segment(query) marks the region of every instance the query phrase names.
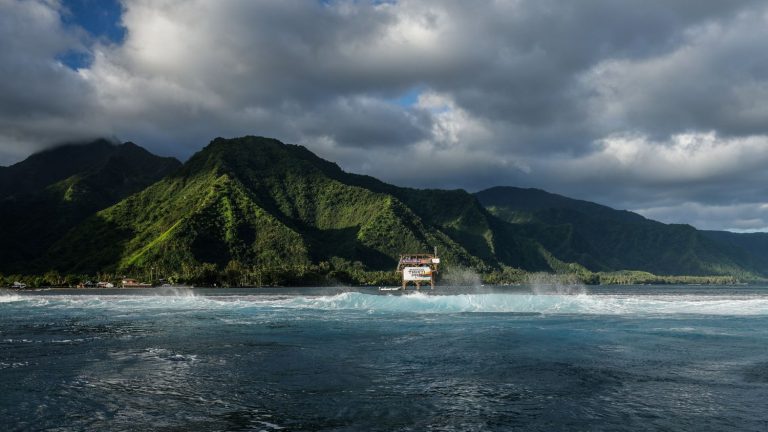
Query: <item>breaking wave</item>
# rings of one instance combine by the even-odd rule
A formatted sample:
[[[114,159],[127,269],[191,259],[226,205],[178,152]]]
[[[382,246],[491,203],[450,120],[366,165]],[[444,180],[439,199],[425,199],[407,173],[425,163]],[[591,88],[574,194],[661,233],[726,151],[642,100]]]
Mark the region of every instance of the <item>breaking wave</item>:
[[[21,301],[22,297],[16,294],[10,293],[0,293],[0,303],[7,303]]]
[[[277,311],[288,310],[364,311],[370,313],[523,313],[620,315],[665,314],[751,315],[768,315],[768,296],[692,295],[634,295],[550,294],[494,293],[472,294],[440,295],[417,293],[398,295],[379,295],[356,292],[348,292],[325,296],[297,295],[288,296],[274,295],[196,295],[191,289],[160,292],[156,295],[32,295],[0,294],[0,304],[12,305],[22,303],[28,306],[59,308],[86,308],[128,310],[210,310],[245,309]]]
[[[356,309],[375,311],[409,312],[418,313],[462,313],[469,312],[502,313],[581,314],[701,314],[726,315],[768,315],[768,298],[726,298],[715,296],[647,296],[593,295],[583,294],[571,295],[505,294],[497,293],[483,294],[429,295],[418,293],[396,296],[380,296],[357,293],[344,293],[339,295],[317,298],[299,297],[286,302],[284,306],[333,310]]]

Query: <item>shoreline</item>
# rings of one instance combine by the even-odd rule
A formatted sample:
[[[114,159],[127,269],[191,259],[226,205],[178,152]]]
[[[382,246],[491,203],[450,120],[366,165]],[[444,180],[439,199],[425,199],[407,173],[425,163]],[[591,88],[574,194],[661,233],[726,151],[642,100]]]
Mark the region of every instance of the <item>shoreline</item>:
[[[54,287],[17,290],[1,288],[0,293],[29,296],[48,295],[119,296],[123,295],[154,296],[162,297],[169,296],[188,297],[203,296],[259,295],[290,296],[332,296],[351,292],[379,296],[397,296],[419,294],[430,296],[458,295],[515,294],[542,295],[633,295],[638,294],[705,295],[709,293],[729,291],[735,294],[764,294],[768,289],[768,284],[734,285],[687,285],[681,284],[595,285],[520,284],[512,285],[455,286],[441,285],[434,289],[382,290],[378,287],[366,286],[316,286],[294,287],[194,287],[187,286],[146,288],[84,288]]]

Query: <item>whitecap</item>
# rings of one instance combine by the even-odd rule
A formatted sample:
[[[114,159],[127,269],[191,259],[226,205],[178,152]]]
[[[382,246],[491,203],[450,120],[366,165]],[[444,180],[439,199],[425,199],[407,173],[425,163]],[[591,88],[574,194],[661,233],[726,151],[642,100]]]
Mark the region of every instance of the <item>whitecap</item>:
[[[755,296],[655,294],[651,295],[594,294],[582,293],[574,294],[490,293],[442,295],[432,293],[416,292],[399,295],[377,295],[358,292],[346,292],[333,295],[317,296],[255,295],[220,295],[212,296],[196,295],[192,292],[179,291],[176,295],[92,295],[24,296],[23,300],[29,300],[31,305],[43,307],[109,310],[129,313],[138,310],[164,314],[185,311],[206,310],[240,311],[248,316],[225,317],[235,323],[246,323],[252,313],[286,310],[320,310],[359,311],[367,313],[419,313],[424,314],[447,313],[597,314],[602,315],[675,314],[732,315],[768,315],[768,296]]]
[[[0,303],[8,303],[22,301],[23,297],[17,294],[11,293],[5,294],[7,293],[0,293]]]

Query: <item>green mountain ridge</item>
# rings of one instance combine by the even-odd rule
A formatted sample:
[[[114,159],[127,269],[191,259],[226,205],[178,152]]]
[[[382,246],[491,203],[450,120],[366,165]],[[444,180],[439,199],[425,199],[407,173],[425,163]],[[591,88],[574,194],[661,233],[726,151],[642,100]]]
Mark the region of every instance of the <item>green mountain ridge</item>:
[[[8,191],[0,203],[14,230],[2,229],[0,240],[17,246],[3,256],[1,272],[42,272],[53,269],[63,273],[95,274],[99,272],[170,277],[175,280],[211,283],[224,277],[231,284],[391,283],[397,279],[393,271],[400,253],[428,252],[437,247],[446,271],[468,268],[482,274],[491,282],[514,280],[526,272],[572,273],[594,281],[595,272],[640,271],[664,275],[729,275],[744,279],[766,276],[767,237],[700,231],[686,225],[666,225],[632,213],[533,189],[498,187],[472,194],[462,190],[413,189],[394,186],[368,176],[344,172],[338,165],[320,158],[302,146],[285,144],[273,139],[250,136],[233,139],[217,138],[183,164],[152,155],[134,144],[110,145],[112,153],[84,172],[76,156],[61,158],[78,162],[34,185],[20,178],[11,184],[24,184],[25,194],[14,193],[8,183],[0,184],[0,190]],[[47,154],[67,153],[67,148],[30,157],[38,170]],[[45,209],[34,213],[30,224],[23,218],[32,209]],[[25,163],[6,168],[22,172]],[[78,148],[75,156],[87,153]]]
[[[500,264],[493,253],[491,218],[470,194],[462,191],[431,192],[396,188],[367,177],[345,173],[336,165],[319,158],[303,147],[283,144],[275,140],[253,137],[231,140],[217,139],[187,162],[182,169],[114,206],[100,212],[57,242],[44,259],[62,271],[94,272],[99,270],[130,271],[153,266],[166,273],[207,263],[222,268],[232,263],[261,268],[306,268],[313,264],[338,267],[352,266],[367,271],[391,272],[400,253],[428,251],[437,246],[445,259],[456,264],[483,269],[498,268]],[[440,213],[429,211],[447,199],[452,202]],[[414,209],[410,206],[424,196],[429,196]]]
[[[689,275],[734,275],[765,274],[768,267],[758,266],[756,260],[736,242],[726,244],[715,237],[688,225],[666,224],[648,219],[635,213],[615,209],[590,202],[573,199],[535,189],[525,189],[510,187],[496,187],[475,193],[479,200],[489,211],[505,221],[520,226],[529,237],[535,238],[546,248],[563,261],[579,263],[592,271],[640,270],[662,275],[684,274]]]
[[[15,172],[11,185],[24,185],[0,198],[0,244],[5,245],[0,251],[0,271],[28,271],[37,269],[36,260],[67,231],[95,213],[148,186],[179,168],[181,164],[175,158],[161,158],[132,143],[116,144],[100,139],[90,143],[64,146],[35,155],[7,169]],[[0,182],[0,189],[11,191],[7,183]]]

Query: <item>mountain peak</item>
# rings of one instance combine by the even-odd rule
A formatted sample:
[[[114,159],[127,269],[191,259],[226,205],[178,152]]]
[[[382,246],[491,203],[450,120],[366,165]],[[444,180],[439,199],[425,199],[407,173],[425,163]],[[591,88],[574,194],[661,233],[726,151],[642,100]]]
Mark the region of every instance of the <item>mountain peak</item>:
[[[242,137],[226,139],[220,137],[213,140],[204,148],[190,158],[186,165],[186,169],[191,173],[213,169],[222,169],[232,174],[258,173],[259,177],[267,177],[288,172],[300,172],[307,175],[320,172],[331,177],[337,177],[344,174],[340,167],[336,164],[320,158],[302,145],[286,144],[276,139],[250,135]]]
[[[93,173],[106,167],[113,168],[122,164],[145,165],[151,169],[166,172],[181,165],[175,158],[165,158],[154,155],[145,149],[131,142],[121,144],[112,140],[100,138],[91,141],[76,143],[66,143],[34,154],[22,161],[0,170],[0,197],[18,196],[39,191],[76,174]]]
[[[75,174],[89,169],[102,163],[115,151],[116,143],[105,139],[97,139],[92,141],[77,143],[68,143],[36,153],[23,160],[0,171],[0,197],[23,194],[39,190],[49,185],[62,180]]]
[[[117,145],[118,148],[125,151],[141,151],[149,153],[147,150],[131,141],[130,141]]]

